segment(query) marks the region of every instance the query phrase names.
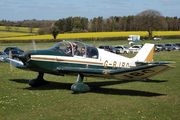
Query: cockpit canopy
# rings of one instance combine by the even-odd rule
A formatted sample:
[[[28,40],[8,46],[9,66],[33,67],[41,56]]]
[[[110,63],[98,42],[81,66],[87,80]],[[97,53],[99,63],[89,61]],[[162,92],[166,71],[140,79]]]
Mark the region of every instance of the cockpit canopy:
[[[87,44],[82,43],[78,41],[74,41],[70,40],[68,41],[63,41],[56,44],[49,49],[54,50],[55,50],[67,56],[78,56],[82,57],[91,58],[97,59],[98,57],[98,51],[96,47],[91,46]]]

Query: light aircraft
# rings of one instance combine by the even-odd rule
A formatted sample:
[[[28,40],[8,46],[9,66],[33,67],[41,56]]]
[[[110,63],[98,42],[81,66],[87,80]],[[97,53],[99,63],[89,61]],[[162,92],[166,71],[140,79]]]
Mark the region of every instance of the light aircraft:
[[[137,54],[134,58],[129,58],[109,52],[102,49],[99,49],[90,45],[82,43],[83,42],[68,40],[70,41],[63,41],[56,44],[49,49],[43,50],[31,50],[27,51],[22,55],[17,56],[21,61],[14,60],[9,58],[5,58],[5,60],[19,69],[28,70],[34,71],[39,73],[37,78],[33,79],[29,81],[29,85],[33,87],[37,87],[44,84],[49,83],[43,79],[44,73],[52,74],[57,75],[64,76],[65,74],[70,75],[77,76],[77,82],[71,86],[71,90],[75,92],[85,92],[90,90],[89,86],[83,83],[83,77],[92,77],[113,78],[123,80],[137,80],[148,79],[153,76],[174,68],[173,66],[166,65],[174,62],[163,62],[153,61],[154,44],[146,43],[143,47]]]

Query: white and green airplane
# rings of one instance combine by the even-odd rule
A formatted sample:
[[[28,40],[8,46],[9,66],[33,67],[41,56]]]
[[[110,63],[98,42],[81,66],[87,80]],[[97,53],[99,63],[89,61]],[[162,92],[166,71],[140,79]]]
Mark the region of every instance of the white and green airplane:
[[[49,83],[43,79],[44,73],[48,73],[51,74],[64,76],[65,74],[70,75],[77,76],[77,82],[71,86],[71,90],[75,92],[82,92],[89,91],[90,87],[83,83],[83,77],[94,77],[111,78],[123,80],[137,80],[148,79],[151,77],[171,69],[175,67],[167,65],[174,62],[163,62],[153,61],[154,44],[146,43],[143,47],[137,54],[134,58],[129,58],[109,52],[78,41],[74,41],[68,40],[70,41],[63,41],[56,44],[49,49],[43,50],[35,50],[27,51],[22,55],[17,56],[21,61],[14,60],[9,58],[5,58],[5,60],[19,69],[28,70],[34,71],[39,73],[36,79],[29,80],[29,85],[33,87],[37,87],[44,84]]]

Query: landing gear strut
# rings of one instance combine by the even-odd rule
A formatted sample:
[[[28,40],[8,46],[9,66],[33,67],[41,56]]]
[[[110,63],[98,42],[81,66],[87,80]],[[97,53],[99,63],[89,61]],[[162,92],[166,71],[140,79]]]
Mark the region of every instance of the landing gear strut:
[[[46,81],[43,79],[44,73],[39,72],[39,73],[36,79],[33,79],[29,81],[29,85],[32,87],[36,87],[47,84],[50,82]]]
[[[71,90],[75,92],[76,93],[89,91],[90,89],[88,85],[84,84],[83,85],[83,80],[84,76],[83,75],[79,73],[77,79],[76,83],[71,86]]]

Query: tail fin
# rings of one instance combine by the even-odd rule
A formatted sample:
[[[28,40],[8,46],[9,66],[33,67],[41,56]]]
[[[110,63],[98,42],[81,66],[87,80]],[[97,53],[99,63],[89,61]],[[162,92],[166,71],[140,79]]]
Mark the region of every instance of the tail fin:
[[[154,44],[146,43],[137,54],[133,59],[133,60],[138,61],[151,61],[152,63],[153,59],[154,48]]]

